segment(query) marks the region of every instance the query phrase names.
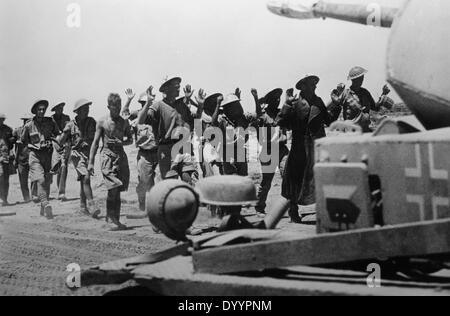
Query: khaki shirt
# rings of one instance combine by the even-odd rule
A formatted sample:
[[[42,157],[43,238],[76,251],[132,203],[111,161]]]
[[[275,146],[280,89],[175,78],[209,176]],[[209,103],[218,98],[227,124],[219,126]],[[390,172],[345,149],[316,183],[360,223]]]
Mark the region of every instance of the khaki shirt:
[[[20,165],[27,165],[28,163],[29,157],[29,153],[30,151],[28,147],[21,142],[21,136],[23,132],[25,126],[21,126],[14,130],[13,135],[14,139],[17,140],[16,143],[16,155],[17,155],[16,159]]]
[[[9,162],[10,150],[12,149],[14,142],[13,133],[12,129],[8,126],[7,125],[4,125],[0,126],[0,163],[7,163]]]
[[[63,113],[60,117],[56,117],[56,115],[53,115],[52,118],[54,120],[58,127],[60,131],[63,131],[65,127],[71,120],[69,116],[64,114]]]
[[[24,127],[21,137],[21,142],[25,145],[27,145],[29,149],[39,151],[44,150],[48,150],[52,149],[52,141],[61,133],[57,125],[52,118],[45,117],[39,122],[36,117],[27,123]]]
[[[72,150],[77,150],[89,153],[90,149],[95,137],[96,127],[96,121],[91,117],[87,117],[84,121],[80,121],[75,118],[66,125],[63,132],[69,136],[69,142]]]

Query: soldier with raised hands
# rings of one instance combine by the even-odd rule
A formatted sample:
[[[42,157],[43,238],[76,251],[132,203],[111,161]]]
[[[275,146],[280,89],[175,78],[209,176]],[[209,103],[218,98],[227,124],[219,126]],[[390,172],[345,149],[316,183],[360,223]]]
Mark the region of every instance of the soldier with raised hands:
[[[138,197],[139,207],[141,211],[145,212],[145,207],[146,195],[151,189],[154,186],[155,182],[156,169],[158,165],[158,149],[155,136],[153,131],[155,127],[155,121],[152,117],[148,116],[143,123],[137,124],[136,141],[136,145],[139,149],[137,157],[138,179],[138,183],[136,190]],[[152,85],[147,90],[145,95],[146,97],[141,113],[147,113],[151,105],[153,104],[155,98]],[[142,95],[139,101],[143,100]]]
[[[361,112],[370,115],[370,112],[376,113],[380,111],[382,107],[389,109],[391,109],[393,105],[393,101],[388,97],[390,90],[387,84],[383,86],[381,95],[378,101],[376,103],[372,95],[367,89],[363,87],[365,76],[368,72],[367,70],[362,67],[356,66],[349,71],[348,78],[351,83],[350,87],[346,89],[344,84],[339,84],[337,88],[332,91],[331,96],[332,103],[330,107],[334,120],[338,119],[342,110],[343,118],[345,120],[353,120],[349,116],[353,109],[348,109],[354,100],[357,99],[357,101],[360,105]]]
[[[151,106],[147,105],[139,115],[138,124],[144,124],[149,116],[154,121],[155,127],[154,132],[158,148],[158,162],[161,176],[164,180],[168,172],[170,171],[172,164],[179,152],[179,148],[172,152],[174,145],[180,142],[180,138],[185,137],[183,140],[186,148],[190,147],[191,137],[191,132],[193,131],[195,118],[200,118],[203,110],[201,105],[198,106],[197,110],[194,114],[189,107],[194,91],[188,84],[184,89],[185,96],[179,99],[182,79],[179,77],[174,77],[165,81],[161,86],[159,90],[164,96],[163,100],[155,102]]]
[[[224,97],[220,96],[217,99],[217,106],[212,118],[212,125],[220,128],[223,135],[223,141],[220,149],[222,154],[223,162],[223,172],[227,175],[231,175],[248,176],[248,145],[249,135],[247,130],[252,120],[251,115],[245,113],[241,104],[241,91],[238,87],[233,94],[229,94]]]
[[[265,152],[261,152],[259,159],[261,164],[262,178],[258,192],[258,202],[255,208],[259,214],[265,214],[266,202],[277,167],[279,168],[282,177],[289,152],[287,145],[287,137],[286,130],[280,129],[277,125],[276,119],[279,112],[280,100],[283,90],[279,88],[271,91],[264,97],[260,99],[256,89],[251,90],[255,103],[256,115],[257,117],[254,124],[257,129],[257,135],[258,141]],[[272,147],[272,144],[276,144],[276,147]]]

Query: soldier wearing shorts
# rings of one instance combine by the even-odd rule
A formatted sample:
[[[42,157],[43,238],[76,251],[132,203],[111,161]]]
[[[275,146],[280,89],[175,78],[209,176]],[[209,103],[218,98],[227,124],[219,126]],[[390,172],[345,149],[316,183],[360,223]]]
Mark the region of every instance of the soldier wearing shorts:
[[[74,110],[73,110],[76,115],[75,119],[69,122],[64,128],[61,143],[65,143],[69,145],[71,154],[70,159],[77,173],[77,179],[80,183],[80,209],[81,213],[96,218],[100,215],[100,211],[96,205],[93,196],[90,175],[88,171],[89,156],[91,147],[94,140],[96,128],[96,120],[89,116],[89,112],[92,102],[82,99],[75,103]]]
[[[28,182],[29,176],[29,155],[30,151],[28,147],[21,143],[20,139],[23,132],[24,126],[32,119],[31,115],[22,115],[21,120],[23,121],[23,125],[14,130],[13,136],[16,141],[15,146],[15,159],[14,164],[18,171],[18,176],[23,198],[25,203],[31,202],[31,198],[36,201],[38,199],[37,194],[37,190],[36,185],[32,184],[31,187],[31,191],[32,197],[30,197],[30,191]]]
[[[58,143],[54,143],[54,148],[52,162],[52,173],[57,175],[58,199],[62,201],[66,201],[66,186],[68,171],[68,165],[70,154],[70,148],[65,144],[59,145]],[[54,106],[51,110],[55,114],[51,117],[57,125],[60,131],[63,131],[65,127],[71,120],[69,116],[63,113],[65,105],[65,103],[61,102]]]
[[[94,167],[95,159],[99,146],[100,139],[102,139],[103,146],[101,150],[101,169],[105,185],[108,191],[107,200],[107,213],[106,217],[107,221],[111,220],[118,230],[126,229],[126,226],[120,223],[120,218],[121,202],[120,193],[128,190],[130,175],[129,165],[127,156],[124,150],[124,145],[131,145],[133,142],[132,133],[129,121],[121,117],[121,97],[117,94],[110,94],[108,98],[108,107],[110,114],[98,121],[96,128],[96,134],[90,152],[90,156],[88,170],[92,176],[94,173]]]
[[[24,127],[21,137],[21,142],[30,149],[29,161],[30,173],[30,182],[36,182],[38,195],[41,206],[41,216],[46,216],[48,220],[53,218],[52,208],[49,203],[49,195],[51,180],[51,174],[53,145],[52,144],[53,141],[58,141],[57,137],[60,135],[60,131],[55,122],[50,117],[44,117],[49,104],[47,100],[39,100],[33,106],[31,112],[35,115],[33,119],[28,122]]]

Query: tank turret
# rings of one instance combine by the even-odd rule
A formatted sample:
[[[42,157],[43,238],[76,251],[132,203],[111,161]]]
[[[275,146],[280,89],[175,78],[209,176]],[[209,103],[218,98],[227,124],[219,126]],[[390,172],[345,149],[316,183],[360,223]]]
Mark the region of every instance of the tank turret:
[[[450,86],[448,82],[448,69],[450,69],[450,56],[449,52],[450,34],[448,30],[450,22],[450,2],[445,0],[436,0],[426,4],[419,0],[406,0],[401,8],[394,8],[386,7],[373,3],[366,5],[340,4],[324,2],[286,0],[284,1],[269,1],[268,6],[269,10],[276,14],[297,19],[331,18],[363,24],[387,27],[392,27],[387,56],[387,79],[405,103],[424,126],[427,130],[448,127],[450,126]]]

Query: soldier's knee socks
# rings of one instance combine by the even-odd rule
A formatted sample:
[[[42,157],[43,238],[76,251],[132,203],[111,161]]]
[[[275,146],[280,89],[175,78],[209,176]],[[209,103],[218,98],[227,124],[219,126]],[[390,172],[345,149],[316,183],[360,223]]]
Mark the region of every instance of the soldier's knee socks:
[[[44,207],[48,205],[49,204],[48,197],[48,191],[47,193],[45,181],[42,180],[37,182],[37,190],[39,199],[41,203],[41,206]]]

